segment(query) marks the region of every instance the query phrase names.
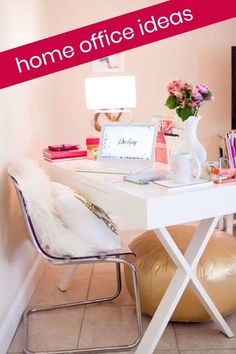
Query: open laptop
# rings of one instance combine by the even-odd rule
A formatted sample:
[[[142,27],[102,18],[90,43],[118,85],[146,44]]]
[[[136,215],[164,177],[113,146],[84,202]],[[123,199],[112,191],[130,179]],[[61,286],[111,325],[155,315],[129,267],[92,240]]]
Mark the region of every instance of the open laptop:
[[[154,149],[156,137],[156,127],[152,124],[131,124],[114,123],[110,124],[104,124],[100,140],[98,156],[98,161],[86,160],[81,160],[78,165],[75,171],[82,172],[109,173],[129,174],[144,170],[152,167],[154,160]]]

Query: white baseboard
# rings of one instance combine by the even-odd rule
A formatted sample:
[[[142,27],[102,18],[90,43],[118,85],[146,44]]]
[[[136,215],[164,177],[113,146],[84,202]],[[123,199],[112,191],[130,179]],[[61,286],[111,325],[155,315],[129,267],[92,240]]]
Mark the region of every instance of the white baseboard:
[[[19,290],[15,299],[11,307],[2,323],[0,327],[0,353],[5,354],[7,351],[11,343],[13,337],[21,319],[21,317],[30,299],[41,276],[45,265],[44,261],[40,255],[38,255],[33,265],[27,275],[24,282]]]

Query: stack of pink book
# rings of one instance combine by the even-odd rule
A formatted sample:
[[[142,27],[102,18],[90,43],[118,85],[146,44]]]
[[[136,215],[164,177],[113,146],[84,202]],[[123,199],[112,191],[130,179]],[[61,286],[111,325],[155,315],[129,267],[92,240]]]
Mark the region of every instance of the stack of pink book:
[[[60,162],[77,159],[86,158],[87,156],[87,150],[80,149],[78,145],[61,144],[61,145],[48,146],[48,148],[43,149],[43,158],[48,161],[53,162]]]

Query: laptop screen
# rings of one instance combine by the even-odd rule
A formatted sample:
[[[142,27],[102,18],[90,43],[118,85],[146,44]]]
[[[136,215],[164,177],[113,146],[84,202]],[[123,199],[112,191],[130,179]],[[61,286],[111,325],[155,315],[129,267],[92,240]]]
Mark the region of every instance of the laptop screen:
[[[115,159],[120,160],[130,160],[151,161],[153,157],[153,150],[155,139],[155,135],[156,129],[154,125],[130,124],[114,124],[108,125],[104,125],[102,135],[100,150],[100,159],[105,160]]]

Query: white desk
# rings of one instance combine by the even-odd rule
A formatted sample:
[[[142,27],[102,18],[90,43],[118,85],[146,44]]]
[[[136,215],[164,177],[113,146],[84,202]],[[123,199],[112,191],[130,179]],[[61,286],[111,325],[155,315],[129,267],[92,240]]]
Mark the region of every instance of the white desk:
[[[158,238],[177,266],[177,270],[152,319],[137,349],[135,354],[152,354],[164,331],[188,283],[190,282],[197,296],[212,318],[219,330],[229,337],[234,335],[195,275],[195,270],[199,260],[206,247],[220,216],[236,212],[236,184],[227,184],[220,186],[216,185],[172,192],[153,184],[141,186],[122,181],[122,176],[88,173],[79,173],[75,172],[78,161],[54,164],[44,163],[44,166],[52,177],[56,180],[78,190],[92,201],[102,207],[107,211],[115,214],[121,217],[120,227],[126,229],[154,230]],[[200,220],[195,234],[184,256],[182,254],[166,229],[167,226],[189,222]]]

